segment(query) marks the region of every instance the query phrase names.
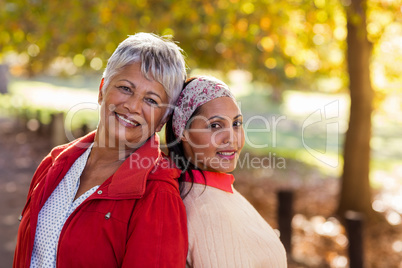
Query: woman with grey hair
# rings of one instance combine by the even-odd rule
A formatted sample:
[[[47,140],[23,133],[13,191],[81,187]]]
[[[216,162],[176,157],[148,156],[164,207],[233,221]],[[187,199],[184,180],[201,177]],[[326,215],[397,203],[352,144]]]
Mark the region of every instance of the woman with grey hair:
[[[185,208],[180,197],[177,179],[180,173],[160,150],[157,132],[161,130],[170,113],[169,105],[176,102],[186,76],[185,63],[180,49],[175,43],[152,34],[140,33],[129,37],[120,44],[109,60],[99,88],[100,120],[96,131],[69,143],[56,147],[42,162],[35,173],[31,183],[26,204],[21,215],[13,267],[184,267],[188,246]]]

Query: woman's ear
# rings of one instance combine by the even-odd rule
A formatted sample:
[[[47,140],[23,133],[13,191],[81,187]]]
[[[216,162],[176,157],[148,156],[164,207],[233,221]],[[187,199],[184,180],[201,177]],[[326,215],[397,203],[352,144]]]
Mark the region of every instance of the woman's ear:
[[[186,128],[183,132],[183,133],[180,139],[181,141],[188,142],[188,132]]]
[[[163,119],[157,127],[156,126],[155,132],[160,132],[167,121],[168,121],[169,117],[167,117]]]
[[[103,99],[103,89],[102,91],[104,84],[104,78],[102,78],[101,81],[99,88],[98,99],[98,104],[101,104]]]

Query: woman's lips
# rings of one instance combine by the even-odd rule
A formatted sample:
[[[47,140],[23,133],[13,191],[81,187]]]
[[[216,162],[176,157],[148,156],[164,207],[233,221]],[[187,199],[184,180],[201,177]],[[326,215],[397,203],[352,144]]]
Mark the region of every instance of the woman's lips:
[[[220,157],[231,160],[235,158],[236,154],[236,151],[232,150],[234,151],[223,151],[217,152],[217,155]]]
[[[136,127],[140,125],[137,121],[131,120],[122,115],[119,114],[115,112],[115,115],[120,124],[121,124],[126,127]]]

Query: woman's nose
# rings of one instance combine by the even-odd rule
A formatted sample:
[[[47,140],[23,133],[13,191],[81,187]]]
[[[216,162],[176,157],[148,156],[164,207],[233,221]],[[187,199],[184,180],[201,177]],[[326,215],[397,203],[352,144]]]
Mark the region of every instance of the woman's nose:
[[[132,114],[136,114],[134,113],[141,114],[143,102],[140,96],[134,94],[128,98],[124,104],[124,107]]]
[[[236,133],[233,128],[229,127],[230,128],[225,128],[224,132],[223,136],[224,134],[223,144],[227,144],[231,145],[236,143],[237,142],[237,138]]]

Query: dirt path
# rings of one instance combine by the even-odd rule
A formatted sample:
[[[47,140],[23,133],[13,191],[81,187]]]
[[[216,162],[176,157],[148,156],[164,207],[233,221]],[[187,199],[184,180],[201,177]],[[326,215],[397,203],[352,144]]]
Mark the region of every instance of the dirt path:
[[[16,237],[19,223],[18,218],[21,211],[25,203],[27,193],[32,176],[36,168],[49,149],[46,139],[28,131],[21,127],[14,121],[10,119],[0,117],[0,216],[0,268],[12,267],[12,263],[16,240]]]

